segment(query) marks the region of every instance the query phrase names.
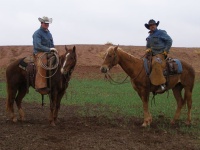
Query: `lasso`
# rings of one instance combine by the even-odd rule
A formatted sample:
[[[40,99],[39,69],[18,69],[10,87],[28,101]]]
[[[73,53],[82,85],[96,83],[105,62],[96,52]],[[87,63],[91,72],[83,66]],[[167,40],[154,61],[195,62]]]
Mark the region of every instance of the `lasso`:
[[[49,71],[56,69],[54,73],[51,75],[47,77],[43,76],[39,71],[38,69],[38,72],[40,75],[41,76],[44,78],[50,78],[54,76],[58,69],[59,61],[59,57],[57,53],[52,53],[55,57],[56,58],[56,62],[55,65],[51,66],[48,66],[42,62],[44,55],[46,58],[46,55],[50,53],[47,52],[45,52],[38,58],[39,60],[39,64],[42,68],[46,70],[51,70]]]

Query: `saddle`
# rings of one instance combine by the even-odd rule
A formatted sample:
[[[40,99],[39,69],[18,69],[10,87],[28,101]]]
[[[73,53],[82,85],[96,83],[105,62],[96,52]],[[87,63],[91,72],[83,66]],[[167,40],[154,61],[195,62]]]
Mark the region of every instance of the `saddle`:
[[[163,71],[163,74],[165,77],[174,75],[179,74],[183,73],[182,72],[182,65],[180,60],[172,58],[166,58],[166,67]],[[150,66],[152,66],[151,62],[152,56],[147,56],[143,59],[144,63],[144,67],[147,75],[149,76],[151,72],[152,67]]]
[[[30,55],[32,56],[28,56],[21,59],[19,63],[19,67],[28,73],[26,74],[27,88],[27,92],[28,94],[28,90],[31,85],[34,89],[35,87],[35,83],[36,71],[36,67],[34,63],[34,56]],[[55,60],[55,56],[54,55],[50,53],[51,54],[47,54],[47,65],[50,66],[54,64],[56,59]],[[47,74],[50,74],[50,71],[47,71]]]
[[[34,89],[35,88],[35,84],[36,68],[34,62],[34,57],[32,56],[27,56],[29,57],[25,57],[20,60],[19,65],[20,68],[27,72],[26,76],[27,86],[27,92],[28,94],[28,89],[31,85]]]

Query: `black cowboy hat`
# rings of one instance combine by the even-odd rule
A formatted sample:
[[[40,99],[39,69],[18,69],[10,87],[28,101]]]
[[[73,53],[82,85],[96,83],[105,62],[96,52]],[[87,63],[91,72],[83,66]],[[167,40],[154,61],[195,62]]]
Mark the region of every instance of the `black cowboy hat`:
[[[152,19],[150,21],[149,19],[148,25],[146,22],[145,26],[148,30],[149,28],[149,26],[155,24],[157,27],[159,24],[159,20],[156,24],[156,21]]]

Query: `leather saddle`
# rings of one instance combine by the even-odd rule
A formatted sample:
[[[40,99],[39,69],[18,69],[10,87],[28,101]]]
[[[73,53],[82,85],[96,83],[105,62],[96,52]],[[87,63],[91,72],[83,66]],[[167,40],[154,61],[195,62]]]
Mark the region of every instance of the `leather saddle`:
[[[175,75],[177,74],[181,74],[182,72],[182,65],[180,60],[172,58],[166,58],[166,67],[163,71],[163,74],[165,77]],[[152,68],[152,56],[147,56],[143,59],[144,63],[144,67],[147,75],[149,76],[151,72]]]
[[[26,74],[27,88],[27,93],[29,92],[28,90],[31,85],[34,89],[35,87],[35,83],[36,71],[36,67],[34,63],[34,56],[31,55],[31,56],[26,57],[21,59],[19,63],[19,67],[28,73]],[[55,64],[55,56],[54,56],[50,53],[51,54],[47,54],[47,65],[49,66],[53,64],[54,62]],[[47,71],[47,74],[49,74],[49,71]]]

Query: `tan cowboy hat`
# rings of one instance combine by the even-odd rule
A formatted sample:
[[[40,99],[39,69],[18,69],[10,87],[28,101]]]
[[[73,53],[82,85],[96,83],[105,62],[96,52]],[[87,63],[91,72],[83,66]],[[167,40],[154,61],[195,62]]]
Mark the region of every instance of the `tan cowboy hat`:
[[[52,23],[52,18],[49,18],[45,16],[41,18],[38,18],[39,21],[45,23]]]

